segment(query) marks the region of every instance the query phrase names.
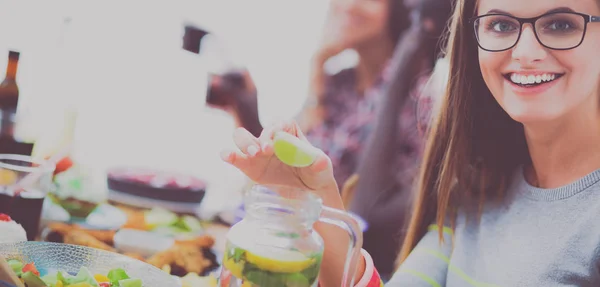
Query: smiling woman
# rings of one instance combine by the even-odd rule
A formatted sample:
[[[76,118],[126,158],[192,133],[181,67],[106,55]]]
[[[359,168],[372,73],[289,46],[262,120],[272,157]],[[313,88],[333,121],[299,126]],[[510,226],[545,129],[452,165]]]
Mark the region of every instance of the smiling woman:
[[[513,0],[459,0],[451,30],[449,54],[452,78],[440,111],[433,123],[419,183],[419,193],[406,240],[400,258],[402,265],[389,286],[428,286],[427,279],[443,286],[515,286],[596,286],[600,284],[599,267],[600,227],[594,215],[600,206],[600,59],[596,56],[600,43],[600,1],[592,0],[573,1],[559,0],[532,3]]]
[[[459,0],[455,8],[448,49],[451,79],[431,126],[412,217],[399,260],[402,264],[387,286],[600,286],[600,224],[597,219],[597,211],[600,207],[600,59],[596,54],[600,45],[599,2],[595,0],[528,2],[516,0]],[[280,181],[295,184],[308,181],[328,206],[340,206],[341,199],[335,186],[330,161],[321,154],[312,165],[292,173],[271,173],[272,144],[267,136],[260,139],[237,137],[238,142],[260,142],[260,149],[251,153],[245,152],[250,144],[238,144],[241,152],[235,153],[233,164],[249,173],[245,166],[252,166],[258,182]],[[371,257],[364,251],[365,268],[361,268],[363,275],[356,286],[379,286],[378,272],[374,270]],[[345,239],[326,230],[321,230],[327,246],[333,251]],[[284,129],[303,139],[296,125],[268,128],[274,132]],[[340,269],[331,264],[322,276],[340,273]]]
[[[431,124],[412,217],[399,260],[401,265],[387,286],[600,286],[600,222],[596,219],[600,206],[600,58],[597,51],[600,46],[600,2],[596,0],[557,0],[545,1],[497,0],[457,0],[450,32],[448,54],[451,78]],[[257,139],[248,133],[238,133],[235,137],[239,150],[226,153],[225,159],[262,184],[275,183],[308,187],[322,197],[325,205],[344,208],[333,175],[331,160],[320,153],[311,166],[291,170],[275,169],[282,163],[273,159],[272,133],[286,131],[307,143],[298,126],[291,123],[267,128],[263,136]],[[320,231],[329,253],[324,258],[329,264],[321,272],[321,286],[339,286],[332,278],[341,273],[346,245],[340,243],[348,239],[321,226]],[[360,266],[358,287],[378,286],[382,283],[369,255],[363,251],[364,265]]]

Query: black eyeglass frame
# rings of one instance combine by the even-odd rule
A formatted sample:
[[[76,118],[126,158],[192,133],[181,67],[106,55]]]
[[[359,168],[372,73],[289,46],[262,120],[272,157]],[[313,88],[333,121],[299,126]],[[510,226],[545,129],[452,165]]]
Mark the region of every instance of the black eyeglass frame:
[[[531,24],[533,28],[535,36],[539,44],[548,49],[561,51],[574,49],[580,46],[584,41],[587,30],[588,23],[600,23],[600,16],[592,16],[592,15],[568,11],[559,11],[548,13],[532,18],[522,18],[500,13],[495,13],[482,15],[469,19],[469,23],[473,26],[473,30],[478,46],[483,50],[490,52],[501,52],[509,50],[515,47],[518,43],[522,34],[524,24]],[[569,14],[581,16],[584,20],[584,25],[583,34],[579,43],[573,47],[567,48],[553,48],[546,45],[540,40],[535,24],[536,21],[544,17],[557,14]],[[490,16],[505,16],[516,20],[520,23],[519,34],[514,44],[507,48],[499,50],[493,50],[484,48],[480,43],[476,23],[477,20]]]

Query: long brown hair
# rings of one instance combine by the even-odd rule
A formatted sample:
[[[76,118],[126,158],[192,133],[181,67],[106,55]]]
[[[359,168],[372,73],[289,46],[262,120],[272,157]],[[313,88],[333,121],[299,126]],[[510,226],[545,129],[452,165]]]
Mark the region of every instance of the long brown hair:
[[[433,118],[428,133],[428,138],[417,185],[417,193],[407,233],[398,260],[398,265],[404,261],[427,231],[427,226],[436,223],[439,227],[439,236],[442,241],[442,225],[449,220],[453,226],[457,209],[467,209],[481,212],[482,203],[496,199],[501,199],[509,179],[516,167],[529,159],[522,125],[511,119],[495,100],[482,78],[478,60],[478,49],[472,26],[469,21],[476,13],[477,0],[458,0],[454,8],[448,41],[447,52],[450,68],[450,77],[445,93]]]

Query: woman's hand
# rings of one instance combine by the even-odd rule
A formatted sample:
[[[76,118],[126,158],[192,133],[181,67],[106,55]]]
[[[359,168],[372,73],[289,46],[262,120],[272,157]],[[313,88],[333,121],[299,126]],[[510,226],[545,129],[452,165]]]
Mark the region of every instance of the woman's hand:
[[[237,151],[224,151],[221,155],[223,160],[231,164],[247,175],[250,179],[259,184],[268,184],[283,185],[311,190],[323,198],[326,204],[326,199],[337,200],[341,201],[335,180],[333,174],[331,161],[322,151],[317,149],[317,154],[313,163],[309,166],[300,168],[288,166],[279,160],[274,154],[273,143],[274,136],[276,132],[286,132],[308,143],[307,139],[302,133],[296,123],[292,121],[280,124],[264,129],[260,137],[256,138],[246,130],[241,128],[237,129],[234,134],[234,140],[239,150]]]
[[[295,122],[288,122],[264,129],[260,137],[256,138],[244,129],[236,129],[234,139],[239,151],[224,151],[221,156],[226,161],[239,169],[255,182],[259,184],[270,184],[283,185],[302,188],[310,190],[323,199],[323,204],[330,207],[343,210],[344,208],[333,174],[331,161],[322,151],[318,150],[314,162],[309,167],[297,168],[289,166],[280,161],[274,154],[273,145],[274,136],[276,132],[286,132],[297,137],[304,142],[309,143]],[[344,230],[332,227],[328,224],[321,222],[317,222],[314,227],[322,237],[326,246],[320,274],[320,286],[341,286],[341,281],[348,249],[348,235]],[[357,277],[361,277],[364,270],[364,261],[360,260]]]

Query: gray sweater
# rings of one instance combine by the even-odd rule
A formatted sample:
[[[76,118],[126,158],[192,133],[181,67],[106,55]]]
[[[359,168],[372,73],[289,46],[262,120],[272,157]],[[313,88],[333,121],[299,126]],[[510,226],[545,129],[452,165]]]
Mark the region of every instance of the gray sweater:
[[[481,221],[473,220],[466,221],[464,214],[458,214],[455,231],[444,229],[445,243],[439,244],[437,226],[432,226],[394,276],[386,285],[393,287],[447,286],[451,287],[478,286],[500,286],[509,287],[532,286],[600,286],[600,169],[568,185],[554,189],[541,189],[529,185],[523,177],[523,168],[516,170],[505,204],[485,205]],[[454,238],[454,249],[452,245],[452,234]]]

